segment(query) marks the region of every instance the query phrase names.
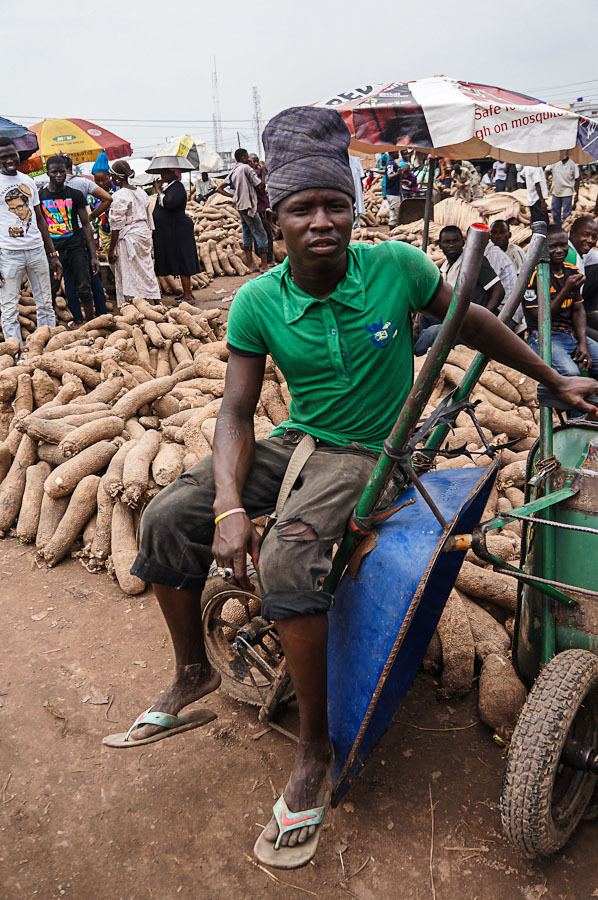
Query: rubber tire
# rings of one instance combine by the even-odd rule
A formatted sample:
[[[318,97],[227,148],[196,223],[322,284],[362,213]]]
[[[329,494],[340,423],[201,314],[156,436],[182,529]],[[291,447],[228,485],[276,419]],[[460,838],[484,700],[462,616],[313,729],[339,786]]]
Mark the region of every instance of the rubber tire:
[[[587,713],[588,733],[584,736],[595,748],[598,743],[598,656],[584,650],[567,650],[557,655],[544,668],[534,684],[520,715],[511,742],[504,774],[500,807],[503,826],[511,843],[527,857],[551,854],[563,847],[580,821],[593,794],[597,777],[589,773],[579,773],[574,783],[567,786],[560,802],[562,813],[555,819],[553,812],[553,792],[562,749],[570,729],[582,705]]]

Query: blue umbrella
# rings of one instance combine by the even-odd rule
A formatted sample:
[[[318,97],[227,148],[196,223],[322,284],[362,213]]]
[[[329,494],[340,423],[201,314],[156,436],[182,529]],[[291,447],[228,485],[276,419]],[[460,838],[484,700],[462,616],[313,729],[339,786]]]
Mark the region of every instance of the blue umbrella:
[[[34,132],[29,131],[26,127],[13,122],[3,117],[0,117],[0,136],[7,137],[13,140],[19,153],[22,162],[29,158],[34,152],[38,150],[38,142],[37,137]]]

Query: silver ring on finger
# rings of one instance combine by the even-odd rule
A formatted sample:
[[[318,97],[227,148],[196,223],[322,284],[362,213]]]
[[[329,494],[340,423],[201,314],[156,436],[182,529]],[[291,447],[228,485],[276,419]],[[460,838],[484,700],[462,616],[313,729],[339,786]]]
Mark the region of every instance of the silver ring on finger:
[[[218,567],[217,572],[218,575],[225,578],[230,577],[234,574],[234,570],[229,567]]]

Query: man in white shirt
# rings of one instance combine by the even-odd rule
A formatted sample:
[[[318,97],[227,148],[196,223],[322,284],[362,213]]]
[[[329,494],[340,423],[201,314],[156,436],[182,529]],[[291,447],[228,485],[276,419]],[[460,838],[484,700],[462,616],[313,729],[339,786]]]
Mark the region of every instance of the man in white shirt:
[[[31,286],[36,308],[37,326],[48,325],[53,328],[56,323],[53,307],[48,256],[56,279],[61,279],[62,267],[50,237],[45,219],[41,212],[38,190],[33,180],[18,171],[20,160],[15,144],[8,138],[0,138],[0,303],[2,328],[5,339],[16,337],[22,346],[21,330],[18,319],[18,305],[22,276],[26,273]]]
[[[577,202],[580,178],[580,168],[566,155],[563,159],[545,169],[552,174],[552,182],[551,193],[552,197],[551,210],[554,224],[560,224],[571,215],[573,207]]]
[[[195,200],[198,202],[202,202],[206,200],[208,196],[216,192],[217,188],[217,184],[210,178],[207,172],[202,172],[199,176],[194,178],[195,194]]]
[[[243,231],[243,247],[246,266],[253,270],[252,251],[254,240],[260,259],[260,265],[259,270],[263,272],[267,270],[267,237],[264,227],[257,211],[257,195],[254,187],[262,183],[260,177],[250,164],[249,156],[246,149],[240,148],[235,151],[236,166],[216,191],[229,198],[233,197],[235,205],[240,215]],[[233,189],[234,195],[226,190],[227,186]]]
[[[549,221],[548,210],[546,202],[548,195],[548,191],[545,174],[542,167],[524,166],[521,173],[526,183],[528,204],[530,210],[531,222],[539,221],[543,221],[548,225]]]
[[[510,242],[511,234],[509,224],[504,220],[497,219],[492,224],[490,230],[490,236],[491,242],[504,251],[512,263],[515,269],[516,275],[518,275],[525,258],[525,252],[517,245]]]
[[[504,220],[495,220],[492,224],[490,230],[490,246],[501,251],[511,263],[512,271],[509,276],[509,288],[501,275],[501,280],[505,289],[506,298],[508,297],[514,288],[515,282],[525,259],[525,252],[518,246],[510,242],[511,233],[508,223]],[[524,329],[524,314],[520,304],[513,314],[511,328],[517,333]],[[499,262],[492,256],[486,254],[496,272],[500,275],[498,268]]]
[[[492,168],[493,173],[492,178],[496,192],[505,192],[507,173],[507,163],[498,161],[495,161]]]

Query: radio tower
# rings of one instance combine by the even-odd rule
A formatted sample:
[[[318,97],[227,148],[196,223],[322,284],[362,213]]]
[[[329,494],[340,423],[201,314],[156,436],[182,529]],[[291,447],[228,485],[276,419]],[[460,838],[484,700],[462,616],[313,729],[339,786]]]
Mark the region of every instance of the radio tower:
[[[216,64],[216,59],[214,56],[214,70],[212,74],[213,111],[212,119],[213,123],[213,130],[214,148],[218,153],[223,149],[222,145],[223,141],[222,130],[218,83]]]
[[[255,137],[256,149],[258,157],[262,157],[262,152],[261,135],[262,131],[261,110],[261,106],[259,93],[257,87],[252,87],[254,114],[253,121]]]

